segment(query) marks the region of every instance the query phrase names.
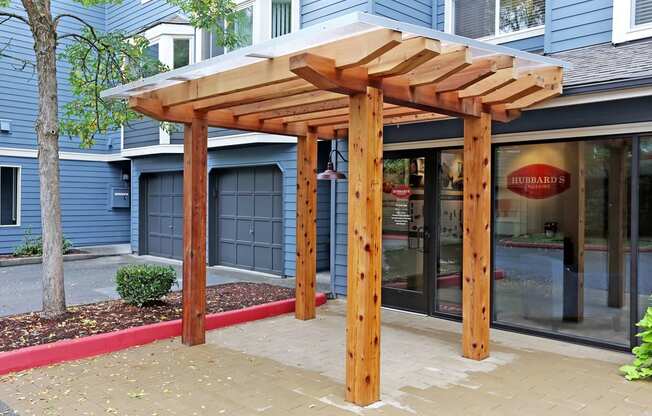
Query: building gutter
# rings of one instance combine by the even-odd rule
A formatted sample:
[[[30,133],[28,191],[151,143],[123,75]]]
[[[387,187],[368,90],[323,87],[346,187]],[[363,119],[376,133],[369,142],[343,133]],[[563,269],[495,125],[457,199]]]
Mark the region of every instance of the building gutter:
[[[649,86],[652,85],[652,76],[650,77],[633,78],[622,80],[610,81],[604,82],[564,87],[563,96],[567,96],[590,93],[602,92],[614,90],[625,89]]]

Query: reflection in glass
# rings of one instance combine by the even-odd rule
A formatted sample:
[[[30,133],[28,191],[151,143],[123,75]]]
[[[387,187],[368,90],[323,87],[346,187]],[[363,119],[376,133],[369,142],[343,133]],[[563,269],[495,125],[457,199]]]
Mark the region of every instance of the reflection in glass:
[[[437,312],[459,315],[462,313],[462,257],[463,217],[462,213],[463,197],[463,150],[445,150],[440,153],[439,170],[439,187],[438,191],[439,201],[439,216],[438,220],[439,246],[435,295],[435,308]]]
[[[423,215],[425,158],[397,158],[384,160],[383,179],[383,233],[382,237],[383,263],[382,283],[384,288],[398,289],[422,292],[424,288],[423,266],[424,262],[424,219]]]
[[[174,69],[189,65],[190,61],[190,39],[180,39],[178,38],[173,40],[173,69]]]
[[[252,45],[253,37],[253,5],[237,11],[234,22],[234,32],[238,40],[238,47],[243,47]]]
[[[498,147],[496,155],[494,245],[494,312],[496,321],[528,328],[593,339],[620,345],[629,345],[629,204],[630,140],[614,139]]]
[[[545,0],[500,0],[500,33],[506,33],[517,32],[526,29],[544,25],[545,21]]]
[[[639,230],[638,273],[638,305],[639,311],[638,320],[643,317],[648,306],[652,306],[650,297],[652,294],[652,221],[650,220],[652,217],[652,137],[644,137],[640,138],[639,185]]]

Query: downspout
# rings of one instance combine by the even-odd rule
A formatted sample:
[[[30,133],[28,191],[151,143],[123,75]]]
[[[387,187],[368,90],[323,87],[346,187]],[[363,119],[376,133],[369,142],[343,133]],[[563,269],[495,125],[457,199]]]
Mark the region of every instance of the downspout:
[[[336,251],[336,212],[337,194],[336,190],[337,185],[337,181],[334,180],[329,182],[331,187],[330,192],[330,234],[329,238],[330,250],[329,262],[330,274],[330,298],[334,299],[336,298],[335,285],[335,267],[336,263],[335,259]],[[331,150],[337,149],[337,140],[331,140]]]

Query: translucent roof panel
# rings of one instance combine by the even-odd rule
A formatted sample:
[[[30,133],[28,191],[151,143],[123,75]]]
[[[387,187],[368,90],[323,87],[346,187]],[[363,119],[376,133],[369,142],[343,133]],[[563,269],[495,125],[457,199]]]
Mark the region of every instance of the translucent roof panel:
[[[384,29],[391,29],[402,33],[403,39],[418,36],[439,40],[444,45],[464,45],[470,48],[473,57],[477,57],[498,54],[506,54],[515,57],[517,70],[528,70],[548,66],[570,68],[569,64],[563,61],[506,47],[455,35],[366,13],[352,13],[276,38],[187,66],[103,91],[102,97],[124,98],[139,95],[183,82],[242,67],[271,58],[293,54],[349,37]]]

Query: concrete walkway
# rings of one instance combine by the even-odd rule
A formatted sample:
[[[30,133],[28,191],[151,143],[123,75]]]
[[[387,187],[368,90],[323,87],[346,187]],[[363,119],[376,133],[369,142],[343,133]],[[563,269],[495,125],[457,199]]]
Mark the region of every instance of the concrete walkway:
[[[190,348],[180,345],[178,338],[97,358],[11,375],[0,379],[0,398],[21,415],[230,415],[327,416],[350,415],[441,415],[448,416],[501,415],[585,415],[642,416],[652,414],[652,383],[627,382],[618,373],[617,368],[631,359],[628,355],[500,331],[492,329],[492,356],[485,361],[475,362],[459,357],[460,324],[391,310],[383,310],[382,351],[382,401],[368,408],[357,407],[343,401],[345,308],[343,301],[331,301],[327,306],[319,308],[317,320],[301,322],[289,315],[213,331],[208,334],[206,345]]]
[[[118,268],[128,264],[156,264],[171,265],[177,270],[178,286],[172,290],[177,290],[181,288],[182,265],[180,261],[170,260],[149,256],[119,255],[86,260],[64,262],[65,284],[66,296],[68,305],[84,304],[120,298],[115,289],[115,276]],[[41,282],[42,264],[31,265],[0,267],[0,316],[36,311],[41,309],[42,286]],[[207,285],[244,281],[265,282],[283,286],[294,287],[294,279],[286,279],[274,276],[221,267],[209,267],[207,273]],[[328,291],[328,276],[325,281],[320,278],[319,290]]]

